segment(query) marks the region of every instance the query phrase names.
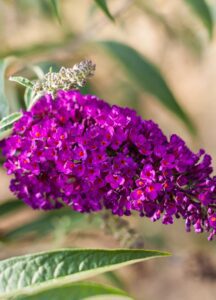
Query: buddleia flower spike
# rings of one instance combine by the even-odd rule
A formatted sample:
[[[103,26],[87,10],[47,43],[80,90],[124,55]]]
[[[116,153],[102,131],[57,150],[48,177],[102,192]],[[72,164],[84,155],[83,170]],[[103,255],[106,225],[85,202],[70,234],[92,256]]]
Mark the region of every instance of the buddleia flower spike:
[[[101,211],[109,211],[118,217],[129,216],[135,213],[154,222],[160,219],[163,224],[172,224],[174,220],[180,218],[185,220],[186,232],[193,228],[196,233],[208,232],[210,241],[216,234],[216,176],[212,175],[213,170],[210,156],[202,149],[196,153],[192,152],[181,138],[175,134],[167,138],[157,124],[150,120],[144,120],[132,109],[110,104],[94,95],[83,95],[78,89],[94,73],[95,67],[90,61],[85,61],[70,68],[61,68],[58,73],[49,72],[42,79],[35,82],[31,87],[34,92],[43,95],[25,112],[21,113],[20,119],[14,123],[12,134],[1,143],[2,152],[6,159],[4,166],[9,175],[13,175],[10,186],[13,193],[34,209],[57,209],[65,205],[76,211],[83,213],[91,213]]]

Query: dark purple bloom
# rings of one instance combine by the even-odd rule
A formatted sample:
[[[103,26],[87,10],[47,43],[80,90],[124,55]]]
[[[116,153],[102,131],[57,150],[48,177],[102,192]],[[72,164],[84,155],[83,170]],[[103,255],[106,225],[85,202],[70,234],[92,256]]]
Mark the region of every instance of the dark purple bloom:
[[[24,112],[22,118],[15,123],[12,135],[2,142],[2,151],[6,158],[5,166],[9,174],[14,174],[10,187],[12,191],[34,209],[49,209],[60,208],[64,203],[79,212],[99,211],[105,208],[120,216],[129,215],[134,211],[138,211],[140,215],[147,217],[154,221],[162,218],[163,224],[172,224],[175,217],[184,219],[187,232],[193,227],[196,232],[208,231],[210,240],[216,233],[216,177],[212,177],[211,157],[201,149],[197,154],[193,153],[177,135],[172,135],[168,140],[153,121],[142,120],[133,109],[112,106],[92,95],[83,95],[77,91],[59,91],[55,100],[49,95],[42,97],[29,112]]]
[[[113,189],[117,189],[120,186],[124,184],[125,180],[122,176],[120,176],[117,174],[108,174],[105,178],[106,182],[108,182]]]
[[[148,164],[144,166],[142,172],[141,170],[140,178],[144,180],[143,181],[147,182],[146,183],[154,181],[156,176],[156,173],[152,165],[150,164]]]
[[[160,192],[162,189],[162,185],[158,183],[152,183],[148,185],[147,185],[145,189],[145,192],[148,198],[148,199],[153,200],[154,200],[158,197]]]
[[[138,189],[133,190],[130,196],[131,199],[134,200],[143,200],[145,199],[145,195],[143,190],[138,188]],[[140,204],[143,203],[139,201],[138,203]]]
[[[216,213],[212,214],[209,218],[209,224],[212,228],[216,229]]]

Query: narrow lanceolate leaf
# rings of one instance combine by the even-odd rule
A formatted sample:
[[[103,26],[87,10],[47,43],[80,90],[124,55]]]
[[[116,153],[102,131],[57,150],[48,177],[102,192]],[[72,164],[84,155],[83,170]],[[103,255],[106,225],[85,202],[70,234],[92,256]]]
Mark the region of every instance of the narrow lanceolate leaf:
[[[21,118],[22,114],[21,112],[15,112],[4,118],[0,121],[0,140],[8,136],[12,131],[13,126],[14,122],[15,122]]]
[[[195,132],[194,126],[189,118],[183,109],[179,104],[176,99],[173,93],[166,82],[163,76],[157,67],[134,49],[127,45],[114,41],[104,41],[99,43],[106,48],[112,55],[118,59],[125,69],[130,79],[134,82],[136,86],[151,94],[155,96],[157,100],[170,110],[184,122],[192,132]]]
[[[35,95],[35,94],[31,87],[27,87],[25,90],[24,96],[24,100],[26,108],[28,109],[30,106],[32,102]]]
[[[12,76],[8,79],[11,81],[17,82],[18,83],[26,87],[27,88],[32,88],[33,86],[33,82],[28,79],[21,76]]]
[[[114,21],[114,18],[111,14],[109,10],[107,5],[107,1],[105,0],[94,0],[96,3],[105,14],[110,20]]]
[[[61,299],[64,300],[83,300],[91,297],[92,300],[101,299],[102,296],[106,296],[106,299],[114,300],[112,299],[121,300],[132,300],[132,298],[129,298],[125,292],[119,289],[107,286],[94,283],[86,282],[81,283],[75,283],[64,285],[63,286],[44,290],[36,293],[29,291],[21,295],[13,297],[13,300],[57,300]],[[4,298],[7,300],[12,298]]]
[[[212,16],[210,8],[205,0],[185,0],[186,3],[191,7],[194,12],[200,19],[208,31],[210,39],[211,37],[212,39],[214,25],[213,16]]]
[[[16,121],[22,116],[22,113],[20,112],[15,112],[11,114],[6,117],[3,118],[0,122],[0,132],[6,128],[11,125]]]
[[[57,19],[60,24],[61,24],[61,18],[59,4],[59,0],[50,0],[50,3],[52,7],[53,16]]]
[[[14,297],[29,291],[35,293],[43,290],[47,288],[56,288],[69,283],[94,276],[105,272],[114,270],[118,268],[149,259],[159,257],[168,256],[168,253],[148,250],[138,250],[120,249],[116,250],[98,249],[65,249],[23,256],[22,256],[0,261],[0,299],[4,299],[7,297]]]
[[[0,131],[0,141],[8,137],[12,132],[12,126],[11,128]]]
[[[24,207],[25,207],[24,203],[20,200],[11,200],[6,202],[5,202],[0,205],[0,217],[7,215]]]
[[[32,97],[31,98],[28,106],[28,110],[30,110],[34,105],[43,95],[43,93],[39,93],[35,94],[36,93],[32,92]]]
[[[8,232],[4,235],[3,234],[2,240],[6,242],[13,241],[24,238],[29,234],[33,235],[35,239],[39,238],[43,238],[48,234],[54,231],[56,227],[54,226],[58,226],[61,221],[68,217],[70,221],[71,230],[78,227],[75,226],[79,224],[85,222],[84,219],[84,215],[73,211],[70,209],[66,209],[62,208],[62,209],[54,211],[42,213],[37,219],[23,224]]]
[[[10,58],[6,58],[8,59],[1,59],[0,62],[0,119],[6,116],[9,112],[9,107],[5,91],[5,73],[10,60]]]

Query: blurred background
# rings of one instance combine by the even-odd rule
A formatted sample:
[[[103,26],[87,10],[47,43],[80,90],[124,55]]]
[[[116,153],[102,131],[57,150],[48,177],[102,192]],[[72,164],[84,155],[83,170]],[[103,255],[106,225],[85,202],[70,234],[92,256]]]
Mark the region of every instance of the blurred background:
[[[10,75],[18,74],[32,79],[41,74],[41,70],[47,72],[52,65],[54,71],[63,65],[68,67],[84,59],[91,59],[97,66],[96,75],[84,89],[83,93],[93,93],[109,102],[134,108],[146,119],[153,119],[168,136],[172,133],[176,133],[186,140],[192,150],[196,152],[202,147],[213,156],[213,166],[216,167],[216,139],[215,135],[216,119],[216,39],[214,27],[216,20],[216,0],[113,0],[105,1],[95,0],[63,1],[41,0],[0,0],[0,101],[7,99],[8,111],[13,112],[23,107],[24,103],[23,99],[24,89],[7,80]],[[171,258],[155,260],[123,269],[96,279],[123,287],[139,300],[179,300],[200,299],[215,300],[216,288],[216,266],[215,241],[208,243],[206,234],[199,235],[185,233],[183,221],[177,221],[173,226],[163,226],[160,222],[154,223],[134,216],[129,219],[131,224],[143,237],[146,249],[168,250],[174,254]],[[66,210],[56,212],[42,213],[26,207],[9,192],[9,179],[0,166],[0,258],[60,247],[101,247],[116,248],[121,246],[117,240],[102,229],[99,222]]]

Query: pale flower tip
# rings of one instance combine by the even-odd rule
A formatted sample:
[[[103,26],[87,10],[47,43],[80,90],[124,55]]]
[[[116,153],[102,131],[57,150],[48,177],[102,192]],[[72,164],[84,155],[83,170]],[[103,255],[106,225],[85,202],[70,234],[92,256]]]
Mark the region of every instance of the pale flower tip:
[[[42,79],[35,82],[33,89],[36,93],[44,93],[42,94],[51,93],[52,95],[56,95],[58,90],[62,90],[66,91],[75,89],[79,89],[79,87],[83,87],[86,83],[88,78],[93,76],[96,68],[96,64],[93,64],[91,60],[84,60],[70,68],[61,67],[58,73],[53,72],[50,70]]]

